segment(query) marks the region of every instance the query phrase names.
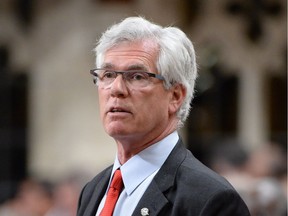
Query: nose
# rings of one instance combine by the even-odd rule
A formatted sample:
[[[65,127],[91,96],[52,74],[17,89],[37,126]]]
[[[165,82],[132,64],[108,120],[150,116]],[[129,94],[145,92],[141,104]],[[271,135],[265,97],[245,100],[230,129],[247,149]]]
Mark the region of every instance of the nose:
[[[125,80],[124,80],[122,75],[120,73],[111,84],[111,95],[115,97],[126,97],[128,94],[128,88],[127,88]]]

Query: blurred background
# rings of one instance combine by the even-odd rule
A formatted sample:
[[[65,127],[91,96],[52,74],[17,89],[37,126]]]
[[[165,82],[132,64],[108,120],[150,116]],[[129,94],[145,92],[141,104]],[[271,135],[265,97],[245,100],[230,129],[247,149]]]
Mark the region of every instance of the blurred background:
[[[199,69],[199,75],[192,112],[181,133],[189,148],[198,159],[227,178],[239,192],[249,207],[252,215],[287,215],[287,205],[287,2],[282,0],[109,0],[1,0],[0,5],[0,216],[43,216],[71,216],[75,214],[79,193],[84,184],[105,167],[113,162],[116,151],[114,141],[105,134],[99,118],[97,91],[88,70],[95,67],[93,49],[97,40],[108,27],[126,17],[141,15],[157,23],[165,26],[174,25],[181,28],[193,42],[196,50]]]

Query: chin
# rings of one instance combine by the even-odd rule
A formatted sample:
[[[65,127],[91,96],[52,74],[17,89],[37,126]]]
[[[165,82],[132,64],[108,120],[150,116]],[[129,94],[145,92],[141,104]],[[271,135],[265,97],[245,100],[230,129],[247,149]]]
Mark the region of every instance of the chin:
[[[119,127],[107,127],[105,130],[108,135],[114,138],[119,137],[125,136],[126,135],[130,133],[125,129],[127,128]]]

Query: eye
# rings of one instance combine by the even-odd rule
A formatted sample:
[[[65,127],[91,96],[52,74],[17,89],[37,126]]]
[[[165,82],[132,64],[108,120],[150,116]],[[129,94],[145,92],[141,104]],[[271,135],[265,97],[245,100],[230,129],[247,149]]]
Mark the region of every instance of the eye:
[[[114,71],[108,70],[104,70],[101,77],[103,79],[108,79],[115,78],[116,73]]]
[[[134,81],[142,80],[146,80],[150,77],[144,72],[129,72],[129,74],[127,74],[130,80],[136,80]]]

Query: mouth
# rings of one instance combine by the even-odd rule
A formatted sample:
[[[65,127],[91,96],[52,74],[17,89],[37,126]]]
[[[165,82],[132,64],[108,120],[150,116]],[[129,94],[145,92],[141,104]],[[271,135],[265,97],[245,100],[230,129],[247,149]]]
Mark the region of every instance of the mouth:
[[[123,108],[117,107],[113,107],[109,109],[109,112],[112,113],[132,113],[127,110]]]

